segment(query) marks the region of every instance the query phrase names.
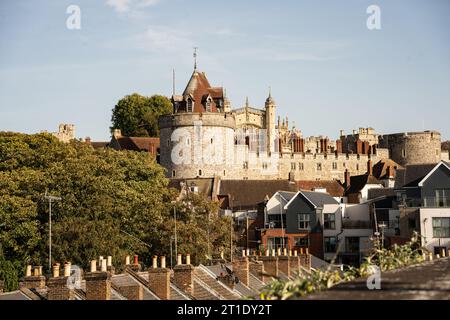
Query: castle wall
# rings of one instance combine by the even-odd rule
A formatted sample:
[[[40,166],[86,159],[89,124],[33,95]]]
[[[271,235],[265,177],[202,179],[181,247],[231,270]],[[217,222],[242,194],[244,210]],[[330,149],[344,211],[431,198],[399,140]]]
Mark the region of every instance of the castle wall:
[[[441,159],[441,136],[439,132],[435,131],[425,131],[423,132],[411,132],[383,135],[380,139],[380,147],[389,149],[391,159],[403,166],[411,164],[432,163],[438,163]]]

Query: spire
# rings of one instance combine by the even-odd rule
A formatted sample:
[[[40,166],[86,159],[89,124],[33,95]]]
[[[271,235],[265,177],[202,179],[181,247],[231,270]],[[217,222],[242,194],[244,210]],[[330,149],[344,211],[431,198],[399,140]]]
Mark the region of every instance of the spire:
[[[271,98],[271,86],[269,86],[269,98]]]
[[[248,95],[246,98],[245,107],[248,108],[249,106],[249,102]]]
[[[267,99],[266,100],[266,105],[269,104],[275,105],[275,102],[273,98],[272,99],[271,90],[271,86],[269,86],[269,94]]]
[[[194,71],[198,70],[197,69],[197,51],[198,47],[194,47],[193,50],[194,48],[193,58],[194,56]]]

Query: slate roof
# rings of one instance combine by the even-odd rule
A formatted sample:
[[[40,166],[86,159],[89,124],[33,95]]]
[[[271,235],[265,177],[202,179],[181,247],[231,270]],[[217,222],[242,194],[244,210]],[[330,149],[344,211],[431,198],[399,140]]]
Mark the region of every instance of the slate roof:
[[[427,175],[437,164],[437,163],[433,164],[423,164],[409,165],[405,166],[405,168],[397,170],[396,175],[395,184],[395,188],[400,188],[404,187],[418,185],[416,184]]]
[[[338,204],[338,202],[330,195],[326,193],[321,192],[305,191],[300,191],[300,195],[301,194],[313,204],[317,207],[323,207],[324,204]]]
[[[160,145],[160,137],[127,137],[123,136],[116,138],[116,140],[121,150],[144,151],[150,152],[155,155]]]
[[[372,175],[366,174],[362,174],[364,175],[359,175],[351,176],[350,179],[350,185],[347,189],[345,193],[347,194],[356,193],[360,192],[364,187],[365,185],[370,184],[383,184],[382,182]]]
[[[394,161],[390,159],[383,159],[379,161],[373,166],[373,173],[372,171],[373,176],[374,176],[379,179],[385,179],[389,178],[388,174],[388,170],[389,166],[393,166],[396,170],[403,169],[405,168],[403,167]]]

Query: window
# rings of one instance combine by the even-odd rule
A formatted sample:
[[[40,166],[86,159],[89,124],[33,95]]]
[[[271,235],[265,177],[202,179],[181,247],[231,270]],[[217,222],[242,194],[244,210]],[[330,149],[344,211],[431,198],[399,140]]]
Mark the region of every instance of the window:
[[[329,214],[324,214],[324,229],[335,229],[335,214],[333,213],[327,213]]]
[[[406,150],[404,149],[402,149],[402,155],[404,159],[406,156]]]
[[[450,238],[450,217],[447,217],[443,218],[432,218],[433,236],[435,238]]]
[[[269,237],[267,240],[267,246],[269,250],[281,248],[286,247],[287,243],[288,245],[288,240],[287,238],[279,237]]]
[[[360,241],[359,237],[346,237],[346,248],[348,253],[359,253],[359,245]]]
[[[298,162],[298,169],[302,171],[304,170],[304,164],[300,162],[299,164]]]
[[[176,172],[174,169],[172,172],[172,177],[175,177],[176,176]]]
[[[263,162],[262,167],[265,171],[268,167],[267,163],[265,162]]]
[[[333,170],[337,170],[338,165],[336,164],[338,163],[334,162],[332,164],[332,168]]]
[[[211,99],[207,99],[206,104],[206,110],[207,112],[211,112]]]
[[[224,176],[226,176],[226,170],[224,170],[223,173]]]
[[[414,218],[409,218],[408,221],[408,227],[411,229],[415,229],[416,227],[416,219]]]
[[[356,170],[359,171],[359,164],[356,164]]]
[[[436,189],[435,192],[435,206],[438,207],[446,207],[450,205],[450,189]]]
[[[296,170],[296,163],[291,163],[291,170]]]
[[[308,214],[298,214],[298,228],[301,229],[309,229],[310,225],[310,215]]]
[[[193,110],[193,103],[191,99],[189,99],[191,98],[187,99],[186,106],[187,104],[187,112],[192,112]]]
[[[202,175],[202,171],[201,168],[198,172],[198,175],[201,176]]]
[[[294,237],[294,246],[297,247],[309,247],[309,239],[306,235],[305,237]]]
[[[337,246],[337,241],[336,237],[324,237],[324,247],[325,253],[336,252]]]
[[[248,162],[246,161],[243,162],[243,167],[244,169],[248,169]]]
[[[317,171],[321,171],[322,169],[322,164],[321,163],[317,163]]]

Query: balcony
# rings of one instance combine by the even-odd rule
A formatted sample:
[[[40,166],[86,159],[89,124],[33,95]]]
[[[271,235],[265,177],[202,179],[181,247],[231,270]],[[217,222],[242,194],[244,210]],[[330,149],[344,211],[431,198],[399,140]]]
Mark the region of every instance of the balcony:
[[[450,197],[425,197],[423,200],[423,207],[428,208],[449,208],[450,206]]]

